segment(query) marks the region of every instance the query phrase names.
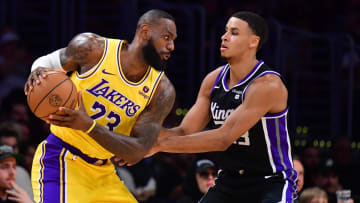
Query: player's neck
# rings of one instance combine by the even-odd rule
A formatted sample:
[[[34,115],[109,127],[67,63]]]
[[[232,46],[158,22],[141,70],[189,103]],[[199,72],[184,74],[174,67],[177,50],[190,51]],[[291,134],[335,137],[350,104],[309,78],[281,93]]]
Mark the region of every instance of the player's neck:
[[[142,52],[142,50],[134,44],[132,43],[123,48],[120,53],[120,61],[122,70],[125,75],[127,79],[133,82],[137,82],[141,80],[146,72],[147,72],[148,65],[145,61]]]
[[[242,58],[236,59],[232,59],[228,61],[230,65],[230,76],[228,80],[228,87],[231,87],[243,79],[251,72],[258,62],[259,61],[255,58],[257,57],[244,57]]]

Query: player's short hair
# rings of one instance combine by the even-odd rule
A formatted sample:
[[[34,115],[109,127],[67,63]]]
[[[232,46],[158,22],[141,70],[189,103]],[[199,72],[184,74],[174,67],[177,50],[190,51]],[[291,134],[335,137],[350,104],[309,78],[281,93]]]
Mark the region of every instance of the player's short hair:
[[[175,22],[175,18],[173,16],[166,12],[158,9],[152,9],[143,14],[138,21],[137,26],[138,29],[142,24],[145,24],[154,25],[159,23],[159,20],[163,18],[171,20]]]
[[[266,41],[268,37],[268,26],[264,18],[256,14],[251,12],[242,11],[240,12],[235,13],[230,17],[235,17],[245,21],[247,22],[252,32],[256,35],[260,37],[260,40],[258,45],[257,50],[260,50]]]

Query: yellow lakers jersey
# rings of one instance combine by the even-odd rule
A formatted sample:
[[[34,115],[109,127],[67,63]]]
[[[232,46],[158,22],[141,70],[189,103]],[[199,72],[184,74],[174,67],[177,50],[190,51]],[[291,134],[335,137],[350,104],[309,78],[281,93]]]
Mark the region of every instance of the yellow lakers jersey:
[[[160,80],[164,73],[149,66],[148,70],[140,81],[135,83],[127,80],[123,72],[120,61],[120,53],[122,45],[127,42],[122,40],[110,39],[106,38],[104,51],[101,59],[98,64],[88,71],[80,75],[76,70],[70,77],[75,84],[78,91],[82,90],[82,99],[86,110],[89,116],[99,124],[114,132],[129,136],[134,125],[139,115],[149,103],[155,91]],[[89,156],[102,159],[110,158],[113,154],[101,146],[87,134],[81,131],[59,126],[51,125],[51,131],[59,138],[77,148]]]

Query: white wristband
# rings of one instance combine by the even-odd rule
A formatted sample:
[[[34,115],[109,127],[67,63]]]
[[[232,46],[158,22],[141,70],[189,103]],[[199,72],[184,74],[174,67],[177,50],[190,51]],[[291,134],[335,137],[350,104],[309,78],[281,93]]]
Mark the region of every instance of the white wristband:
[[[64,70],[63,69],[61,65],[60,58],[60,53],[61,49],[59,49],[51,53],[44,56],[40,57],[33,62],[31,69],[31,71],[33,71],[39,67],[42,67],[51,68]]]

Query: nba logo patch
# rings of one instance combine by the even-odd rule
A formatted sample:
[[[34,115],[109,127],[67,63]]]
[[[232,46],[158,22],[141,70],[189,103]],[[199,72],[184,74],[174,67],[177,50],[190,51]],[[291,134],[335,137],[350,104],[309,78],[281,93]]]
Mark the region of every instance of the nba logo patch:
[[[240,96],[239,94],[236,94],[234,98],[237,100],[241,97]]]

